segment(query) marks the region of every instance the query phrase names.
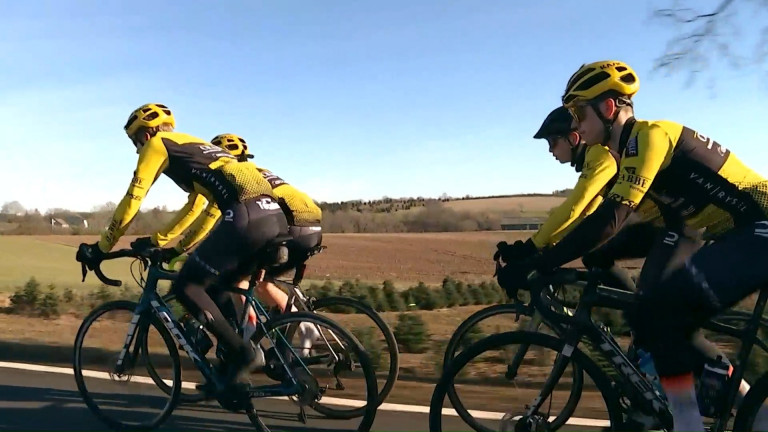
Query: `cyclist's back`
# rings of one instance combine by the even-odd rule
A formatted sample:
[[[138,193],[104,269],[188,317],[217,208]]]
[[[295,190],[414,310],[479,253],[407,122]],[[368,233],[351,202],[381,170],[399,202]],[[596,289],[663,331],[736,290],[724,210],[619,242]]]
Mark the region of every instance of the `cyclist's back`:
[[[304,252],[311,250],[322,243],[322,231],[321,226],[322,212],[318,205],[305,193],[287,182],[269,170],[246,162],[254,156],[249,152],[246,140],[236,134],[219,134],[210,141],[215,146],[223,148],[239,160],[241,164],[251,167],[259,172],[272,189],[272,193],[280,205],[287,219],[289,227],[289,233],[294,239],[294,248],[293,259],[284,267],[288,268],[307,257]]]
[[[768,212],[768,180],[747,166],[734,154],[715,141],[681,124],[669,121],[647,121],[630,119],[624,131],[631,131],[622,138],[618,147],[623,154],[617,183],[610,193],[609,198],[632,206],[645,196],[658,206],[668,228],[677,229],[683,224],[695,229],[706,228],[706,238],[715,238],[735,227],[740,227],[765,219]]]

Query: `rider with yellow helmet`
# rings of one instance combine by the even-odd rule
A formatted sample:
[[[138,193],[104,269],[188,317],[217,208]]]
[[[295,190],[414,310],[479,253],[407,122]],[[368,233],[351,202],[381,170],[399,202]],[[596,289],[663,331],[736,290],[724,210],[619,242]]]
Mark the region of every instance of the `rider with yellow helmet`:
[[[294,237],[295,245],[299,249],[292,252],[298,260],[303,260],[302,250],[308,251],[322,243],[322,231],[321,226],[322,212],[318,205],[306,194],[265,168],[256,167],[273,189],[273,193],[285,214],[289,225],[289,234]],[[220,134],[212,139],[211,143],[226,150],[234,156],[241,162],[246,162],[254,156],[249,153],[247,143],[242,137],[232,134]],[[257,287],[258,296],[266,301],[271,306],[277,306],[284,312],[288,298],[286,294],[267,279]],[[291,259],[290,264],[297,264],[296,259]],[[248,281],[242,281],[241,286],[245,285]]]
[[[697,406],[692,372],[702,363],[702,355],[691,343],[691,337],[702,323],[721,311],[734,305],[768,282],[768,202],[768,180],[747,166],[730,151],[715,141],[681,124],[665,120],[645,121],[634,118],[632,98],[639,90],[639,78],[633,69],[622,61],[609,60],[582,65],[569,79],[561,102],[570,110],[587,145],[604,144],[620,155],[619,176],[603,204],[557,244],[530,262],[503,268],[499,277],[501,285],[525,288],[530,270],[548,271],[581,256],[615,234],[643,200],[652,200],[660,210],[666,226],[648,257],[640,277],[637,307],[625,316],[635,334],[635,343],[651,352],[672,410],[676,430],[704,430]],[[704,230],[705,238],[714,241],[703,247],[685,234],[685,227]]]
[[[287,222],[272,193],[272,188],[255,167],[239,163],[231,154],[199,138],[175,131],[175,119],[169,108],[161,104],[145,104],[132,112],[124,128],[139,153],[138,163],[127,193],[116,209],[111,222],[98,243],[85,245],[84,252],[78,252],[77,259],[92,268],[100,259],[103,253],[110,251],[125,232],[140,207],[141,202],[152,185],[161,174],[165,174],[190,196],[190,202],[197,203],[201,198],[216,206],[225,216],[192,254],[179,273],[171,289],[185,308],[212,333],[227,350],[226,366],[222,373],[222,380],[228,386],[246,378],[249,367],[256,359],[254,350],[230,326],[207,291],[209,287],[234,283],[247,275],[243,273],[252,264],[253,252],[271,240],[287,232]],[[163,232],[178,232],[181,225],[189,225],[193,218],[186,206],[173,221],[174,227]],[[149,246],[157,246],[165,240],[156,235]],[[211,292],[216,296],[228,296],[227,292]],[[144,247],[148,244],[134,244],[135,247]]]

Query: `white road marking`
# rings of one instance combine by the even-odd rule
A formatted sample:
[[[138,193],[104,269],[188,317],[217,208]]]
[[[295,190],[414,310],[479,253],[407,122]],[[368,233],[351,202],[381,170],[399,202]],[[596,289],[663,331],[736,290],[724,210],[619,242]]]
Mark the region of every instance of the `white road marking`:
[[[69,368],[14,362],[0,362],[0,368],[17,369],[30,371],[74,375],[73,369]],[[384,402],[378,409],[382,411],[405,412],[424,414],[429,414],[429,407],[425,406],[398,404]],[[572,417],[566,423],[575,426],[598,427],[607,427],[611,424],[606,420]],[[360,407],[365,405],[364,401],[327,397],[322,398],[323,403],[334,405],[354,407]],[[474,418],[486,420],[500,420],[505,413],[473,410],[468,410]],[[89,370],[83,370],[83,375],[87,377],[109,380],[109,373]],[[155,384],[150,377],[139,376],[133,376],[131,381],[146,384]],[[182,381],[182,389],[194,389],[198,383]],[[451,416],[458,416],[455,410],[444,407],[441,414]],[[275,397],[271,399],[288,399],[284,397]],[[170,380],[164,380],[170,386]]]

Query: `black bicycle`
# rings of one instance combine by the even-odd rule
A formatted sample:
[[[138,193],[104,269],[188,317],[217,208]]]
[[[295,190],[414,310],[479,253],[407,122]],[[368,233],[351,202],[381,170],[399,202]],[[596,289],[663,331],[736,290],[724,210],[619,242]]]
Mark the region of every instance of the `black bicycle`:
[[[459,376],[469,362],[507,346],[517,345],[540,354],[546,352],[553,354],[554,360],[546,364],[526,364],[527,368],[546,371],[527,384],[544,386],[543,390],[531,392],[531,403],[521,407],[519,415],[508,413],[500,418],[503,430],[528,431],[557,430],[571,416],[580,397],[570,397],[559,416],[551,416],[552,400],[557,390],[572,389],[577,376],[586,373],[599,393],[609,417],[604,425],[610,430],[621,430],[637,426],[638,417],[653,426],[668,429],[672,427],[672,418],[664,397],[628,357],[607,328],[591,319],[592,309],[596,307],[624,310],[634,302],[634,294],[598,285],[600,273],[561,268],[554,275],[540,276],[531,282],[531,303],[534,309],[551,328],[560,329],[556,336],[529,331],[513,331],[489,336],[468,347],[451,361],[434,390],[430,408],[430,431],[441,431],[444,399],[449,390],[469,381]],[[706,324],[703,328],[738,339],[741,344],[726,390],[717,406],[717,414],[712,418],[711,431],[723,431],[731,420],[734,403],[752,348],[756,345],[768,353],[768,347],[758,336],[758,331],[767,327],[762,315],[768,298],[768,290],[762,290],[752,314],[724,314]],[[750,430],[758,411],[768,394],[768,373],[756,381],[743,400],[733,422],[734,430]],[[574,284],[583,285],[583,293],[573,314],[564,314],[552,297],[553,287]],[[458,415],[476,431],[499,430],[482,425],[470,411],[452,401]],[[494,362],[505,364],[507,360],[495,358],[483,365],[493,373]],[[485,377],[485,385],[498,385],[499,379]],[[594,429],[598,424],[583,424]],[[570,365],[572,369],[570,374],[565,373]],[[488,413],[481,413],[489,420]],[[578,347],[583,342],[584,349]]]
[[[292,310],[292,305],[299,311],[315,313],[334,313],[340,311],[347,313],[362,315],[372,321],[372,325],[360,328],[376,328],[379,334],[371,336],[384,342],[382,353],[385,357],[379,366],[375,367],[378,376],[383,375],[383,379],[378,379],[379,393],[377,399],[377,406],[384,402],[395,386],[399,373],[399,351],[396,339],[393,332],[387,324],[374,309],[362,301],[354,298],[341,296],[332,296],[320,298],[308,297],[299,286],[304,278],[307,266],[306,260],[326,249],[326,246],[319,246],[310,251],[306,252],[306,257],[297,264],[275,270],[277,274],[293,271],[293,278],[289,280],[276,278],[272,281],[279,287],[288,293],[288,300],[286,310]],[[317,411],[328,417],[336,419],[349,419],[363,415],[365,407],[348,407],[318,406]],[[188,392],[182,391],[180,398],[181,402],[188,403],[196,403],[206,399],[206,394],[191,388]],[[174,293],[168,293],[162,297],[165,302],[170,304],[176,300]],[[275,317],[281,314],[274,308],[270,313],[270,317]]]
[[[209,399],[216,399],[222,408],[235,412],[245,412],[257,431],[269,430],[254,409],[252,398],[290,399],[299,407],[299,413],[292,418],[305,423],[310,419],[305,407],[322,410],[322,400],[330,388],[344,389],[345,385],[359,394],[365,392],[355,406],[362,405],[363,412],[355,431],[369,431],[377,412],[377,386],[375,372],[369,357],[357,339],[349,332],[329,318],[306,312],[287,313],[267,320],[267,312],[253,297],[254,284],[263,279],[267,267],[285,262],[287,238],[278,238],[256,253],[256,258],[265,265],[253,275],[249,290],[228,289],[245,297],[247,306],[257,311],[258,321],[252,340],[261,345],[266,355],[264,370],[269,378],[279,384],[251,385],[241,391],[225,391],[220,364],[208,360],[203,352],[210,348],[210,340],[199,325],[188,321],[186,326],[177,321],[165,301],[156,291],[158,280],[174,280],[176,273],[163,268],[159,250],[140,251],[122,250],[104,254],[103,261],[123,257],[134,258],[147,272],[142,294],[138,302],[124,300],[108,302],[97,307],[84,319],[75,339],[73,368],[78,390],[89,409],[102,421],[114,430],[151,430],[163,423],[178,405],[182,386],[180,360],[177,345],[184,351],[205,380],[197,389],[205,389]],[[119,353],[107,361],[107,373],[103,377],[114,383],[126,384],[132,381],[155,383],[170,399],[159,404],[158,413],[147,421],[134,421],[141,408],[134,400],[137,392],[126,397],[130,402],[116,401],[114,396],[101,390],[103,382],[88,387],[84,378],[100,374],[84,369],[83,357],[95,349],[84,345],[85,337],[99,317],[114,311],[125,311],[130,318],[128,331]],[[308,323],[316,328],[323,342],[301,356],[290,342],[302,323]],[[321,387],[312,366],[326,367],[334,384]],[[92,270],[105,285],[120,286],[123,282],[107,278],[98,265]],[[162,367],[156,350],[161,345],[168,354]],[[147,365],[148,378],[135,375],[140,364]],[[159,334],[160,343],[149,342],[151,328]],[[238,323],[247,323],[246,307]],[[235,329],[242,335],[246,330],[244,324]],[[350,375],[345,384],[341,376],[346,374]],[[88,271],[83,264],[83,279]],[[118,414],[129,420],[117,419]],[[105,325],[110,330],[112,322]],[[324,350],[323,345],[333,349]]]

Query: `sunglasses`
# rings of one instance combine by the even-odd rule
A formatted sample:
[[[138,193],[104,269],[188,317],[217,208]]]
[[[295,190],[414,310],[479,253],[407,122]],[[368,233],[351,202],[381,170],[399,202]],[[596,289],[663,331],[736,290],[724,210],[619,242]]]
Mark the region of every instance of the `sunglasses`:
[[[581,123],[585,120],[586,116],[587,109],[593,105],[586,103],[582,103],[569,108],[569,111],[574,119],[575,119],[577,123]]]

